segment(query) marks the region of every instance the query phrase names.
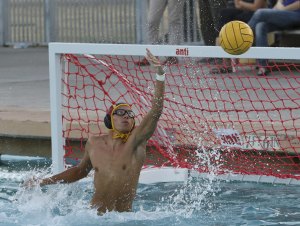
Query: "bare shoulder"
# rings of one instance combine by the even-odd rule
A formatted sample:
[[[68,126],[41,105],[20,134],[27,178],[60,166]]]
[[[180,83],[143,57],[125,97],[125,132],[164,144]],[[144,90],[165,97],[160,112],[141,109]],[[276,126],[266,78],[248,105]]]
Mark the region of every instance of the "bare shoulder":
[[[108,135],[101,135],[99,136],[91,135],[86,142],[85,147],[85,156],[89,158],[90,156],[93,152],[96,149],[100,146],[103,146],[103,142],[104,144],[106,139],[107,139]]]
[[[95,143],[107,140],[108,136],[107,134],[98,136],[94,135],[89,137],[87,142],[90,144],[95,144]]]

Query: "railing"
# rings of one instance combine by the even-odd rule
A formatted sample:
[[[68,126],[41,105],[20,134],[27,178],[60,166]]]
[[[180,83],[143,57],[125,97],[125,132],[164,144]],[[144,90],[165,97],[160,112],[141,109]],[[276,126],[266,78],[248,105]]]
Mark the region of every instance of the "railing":
[[[0,0],[0,45],[13,45],[19,43],[25,43],[31,45],[47,45],[48,42],[74,42],[97,43],[146,43],[146,38],[147,12],[148,0]],[[197,18],[197,11],[195,9],[193,0],[188,0],[185,5],[184,26],[185,41],[190,42],[199,41],[198,22],[192,18]],[[163,37],[167,30],[167,17],[165,16],[162,22],[161,36]]]

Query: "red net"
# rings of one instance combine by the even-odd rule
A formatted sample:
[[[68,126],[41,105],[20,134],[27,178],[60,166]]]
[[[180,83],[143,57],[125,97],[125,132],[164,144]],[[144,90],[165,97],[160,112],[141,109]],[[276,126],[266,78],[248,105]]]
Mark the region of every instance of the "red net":
[[[164,110],[157,129],[154,135],[148,143],[146,166],[170,166],[194,169],[200,172],[213,172],[219,174],[230,172],[243,174],[270,175],[282,178],[293,178],[300,179],[300,166],[299,161],[300,153],[300,64],[296,62],[277,62],[270,60],[268,67],[270,71],[268,76],[257,76],[255,65],[249,60],[241,60],[235,63],[235,72],[231,73],[216,74],[210,73],[213,67],[221,68],[222,63],[218,64],[219,60],[199,62],[197,58],[181,58],[178,64],[166,65],[166,88]],[[126,56],[104,56],[74,55],[68,54],[64,55],[66,66],[63,74],[62,101],[63,119],[66,157],[78,158],[84,150],[85,140],[91,135],[99,135],[107,133],[103,120],[107,110],[111,105],[120,102],[125,102],[131,104],[136,115],[137,126],[151,107],[155,76],[154,70],[148,66],[139,66],[134,63],[142,58]]]

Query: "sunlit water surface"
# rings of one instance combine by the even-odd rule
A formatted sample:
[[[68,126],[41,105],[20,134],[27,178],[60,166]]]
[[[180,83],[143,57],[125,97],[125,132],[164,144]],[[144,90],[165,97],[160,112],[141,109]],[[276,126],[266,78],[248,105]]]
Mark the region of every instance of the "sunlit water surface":
[[[41,188],[37,187],[29,191],[20,187],[20,183],[27,178],[34,176],[44,176],[49,175],[50,161],[43,159],[26,160],[3,161],[0,167],[0,226],[7,226],[69,226],[120,225],[125,226],[140,225],[186,225],[190,226],[197,225],[300,225],[300,191],[299,186],[255,183],[218,181],[213,176],[208,179],[194,178],[185,183],[159,183],[148,185],[139,184],[132,212],[124,213],[111,212],[98,217],[96,210],[89,208],[89,202],[93,193],[92,178],[89,177],[73,184],[53,185]]]

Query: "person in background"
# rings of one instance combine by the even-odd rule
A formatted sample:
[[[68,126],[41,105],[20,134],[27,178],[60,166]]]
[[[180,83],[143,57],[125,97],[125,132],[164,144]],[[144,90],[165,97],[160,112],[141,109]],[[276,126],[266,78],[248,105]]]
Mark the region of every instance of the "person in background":
[[[233,5],[235,6],[233,7],[229,7],[221,10],[217,30],[220,31],[223,26],[224,25],[229,22],[234,20],[238,20],[246,23],[249,21],[256,10],[267,7],[267,0],[234,0]],[[212,69],[212,73],[228,73],[232,72],[231,61],[230,59],[223,59],[222,66],[220,67],[213,67]],[[215,43],[215,45],[220,45],[219,42],[219,38],[216,38]]]
[[[208,46],[213,46],[215,45],[215,41],[218,36],[219,31],[217,29],[220,12],[222,9],[226,8],[227,2],[227,0],[215,0],[211,1],[207,0],[199,0],[200,27],[202,36],[205,45]]]
[[[148,40],[150,44],[158,44],[159,40],[159,26],[163,17],[163,14],[167,6],[168,8],[168,20],[169,26],[168,39],[168,43],[172,45],[179,45],[181,41],[183,36],[182,31],[182,25],[183,11],[185,0],[149,0],[148,27]],[[178,59],[174,57],[168,57],[163,64],[174,64],[178,63]],[[135,64],[141,66],[150,65],[146,58],[144,58]]]
[[[268,47],[268,40],[267,33],[277,30],[281,30],[293,27],[294,26],[300,26],[300,0],[277,0],[277,2],[273,8],[267,9],[260,9],[256,11],[248,23],[250,27],[251,27],[255,34],[255,43],[257,47]],[[267,66],[267,60],[263,59],[258,59],[258,70],[257,75],[262,76],[269,75],[270,71]]]
[[[110,107],[104,119],[105,126],[110,129],[109,133],[101,136],[90,136],[86,144],[84,156],[79,165],[68,169],[63,172],[48,178],[38,180],[32,179],[25,182],[22,186],[29,187],[37,185],[46,185],[58,183],[71,183],[79,180],[87,176],[92,169],[94,169],[94,193],[91,202],[91,207],[97,208],[99,215],[109,211],[114,211],[123,212],[132,210],[132,204],[135,197],[139,176],[146,157],[146,145],[148,140],[153,134],[163,110],[165,83],[165,73],[158,59],[147,49],[147,53],[146,57],[148,61],[156,70],[156,78],[155,89],[151,108],[142,120],[139,126],[135,126],[135,115],[128,103],[119,103]]]

